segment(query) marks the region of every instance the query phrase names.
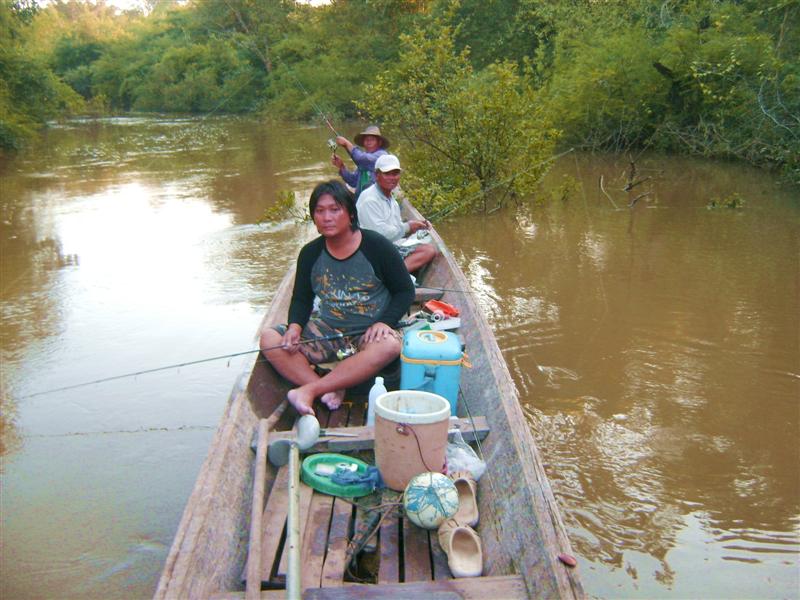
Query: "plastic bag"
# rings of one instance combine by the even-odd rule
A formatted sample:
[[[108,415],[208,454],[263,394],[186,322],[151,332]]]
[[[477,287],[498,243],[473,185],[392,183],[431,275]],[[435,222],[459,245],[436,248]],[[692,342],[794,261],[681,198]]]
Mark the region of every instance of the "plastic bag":
[[[454,431],[453,440],[448,443],[446,450],[447,473],[449,475],[458,471],[469,471],[476,482],[482,476],[486,468],[486,463],[478,457],[476,453],[464,440],[460,430],[456,429]]]

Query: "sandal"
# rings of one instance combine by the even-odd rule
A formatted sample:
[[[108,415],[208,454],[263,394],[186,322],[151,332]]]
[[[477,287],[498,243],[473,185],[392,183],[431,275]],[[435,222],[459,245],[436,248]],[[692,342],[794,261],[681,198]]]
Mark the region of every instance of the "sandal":
[[[449,475],[453,480],[459,495],[459,508],[453,518],[460,523],[475,527],[479,520],[479,516],[477,500],[477,483],[469,471],[457,471]]]
[[[481,576],[483,567],[482,550],[480,539],[474,529],[468,526],[460,524],[456,520],[451,518],[443,522],[440,526],[438,532],[439,543],[447,555],[448,559],[448,565],[453,576],[457,578],[464,577],[476,577]]]

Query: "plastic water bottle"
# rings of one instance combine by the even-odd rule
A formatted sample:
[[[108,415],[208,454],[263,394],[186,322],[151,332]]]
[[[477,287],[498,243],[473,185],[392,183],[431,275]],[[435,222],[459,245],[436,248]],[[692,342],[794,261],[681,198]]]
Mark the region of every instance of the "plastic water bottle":
[[[379,376],[375,378],[375,382],[369,391],[368,400],[367,423],[368,426],[374,426],[375,420],[375,404],[378,397],[388,391],[384,385],[384,378]]]

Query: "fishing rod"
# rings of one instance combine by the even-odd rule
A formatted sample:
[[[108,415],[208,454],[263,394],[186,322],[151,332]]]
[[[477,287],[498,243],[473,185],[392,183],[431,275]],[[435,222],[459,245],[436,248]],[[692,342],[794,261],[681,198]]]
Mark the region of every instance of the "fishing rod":
[[[521,174],[527,173],[528,171],[556,160],[574,151],[574,147],[531,166],[503,180],[497,182],[493,185],[474,194],[463,198],[462,200],[451,206],[448,206],[438,211],[427,217],[427,220],[434,221],[446,216],[465,205],[469,202],[481,196],[486,194],[495,188],[508,183]]]
[[[336,138],[340,135],[318,103],[314,101],[313,97],[303,85],[297,77],[294,72],[282,58],[276,54],[275,58],[284,68],[299,89],[305,96],[307,100],[329,128]],[[328,146],[335,154],[338,147],[334,138],[327,141]]]
[[[428,286],[424,284],[420,284],[418,289],[432,290],[444,292],[450,292],[466,294],[475,294],[476,292],[469,290],[463,290],[457,289]]]
[[[339,134],[333,126],[328,118],[324,113],[320,112],[320,115],[325,122],[326,124],[335,136],[339,137]]]
[[[179,368],[212,361],[241,356],[258,352],[266,352],[285,347],[282,343],[262,349],[258,348],[245,351],[211,357],[149,369],[117,375],[41,391],[21,396],[17,399],[23,399],[40,396],[106,382],[157,372]],[[299,345],[344,338],[365,333],[368,329],[360,329],[347,332],[341,332],[324,336],[302,339],[295,343]],[[398,328],[407,327],[409,323],[402,321],[397,324]]]

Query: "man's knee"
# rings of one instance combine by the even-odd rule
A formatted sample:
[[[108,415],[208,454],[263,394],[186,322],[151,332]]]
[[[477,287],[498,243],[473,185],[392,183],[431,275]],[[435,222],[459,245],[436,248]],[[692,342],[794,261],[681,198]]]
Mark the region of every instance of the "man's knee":
[[[419,246],[415,253],[416,255],[416,262],[421,266],[427,265],[429,263],[437,256],[438,252],[436,246],[429,244],[424,244]]]
[[[269,359],[269,353],[264,351],[270,349],[274,349],[282,344],[282,334],[272,328],[268,328],[261,332],[259,343],[259,347],[266,358]]]
[[[400,333],[395,331],[394,334],[380,340],[374,341],[367,345],[374,352],[380,355],[382,359],[391,360],[399,356],[402,350],[402,337]]]

